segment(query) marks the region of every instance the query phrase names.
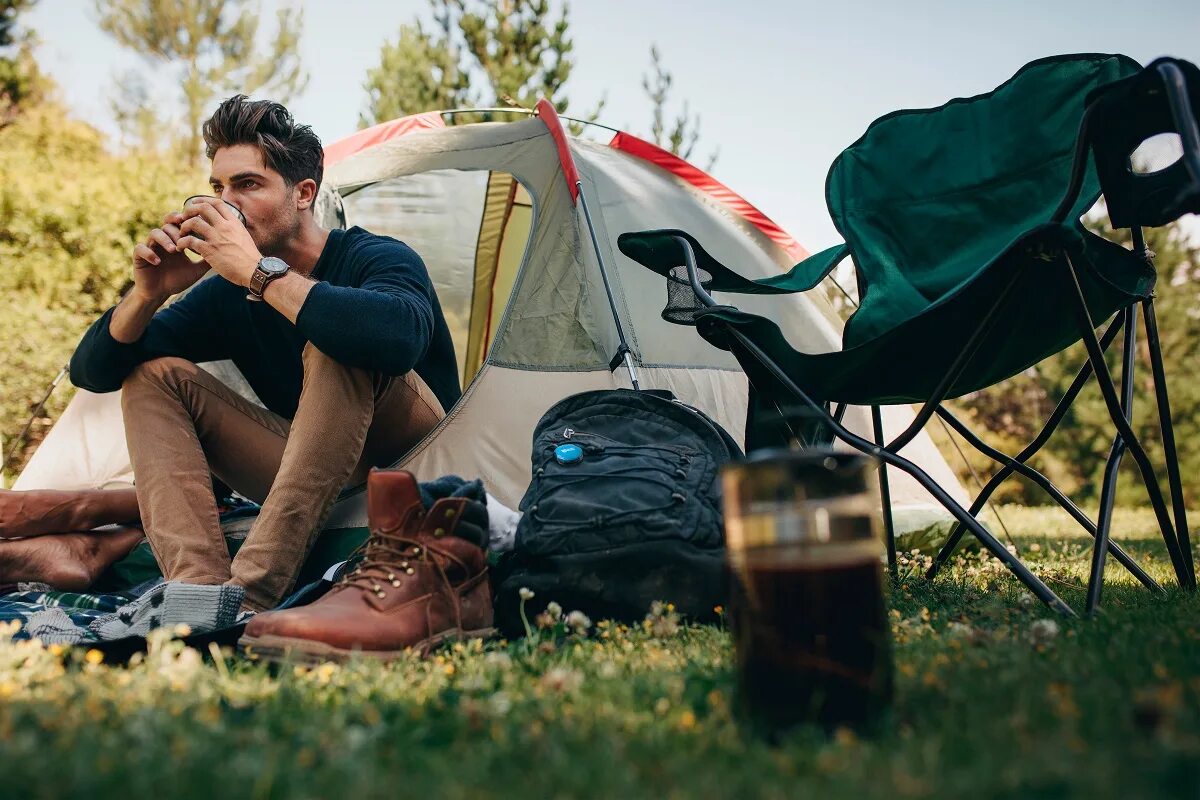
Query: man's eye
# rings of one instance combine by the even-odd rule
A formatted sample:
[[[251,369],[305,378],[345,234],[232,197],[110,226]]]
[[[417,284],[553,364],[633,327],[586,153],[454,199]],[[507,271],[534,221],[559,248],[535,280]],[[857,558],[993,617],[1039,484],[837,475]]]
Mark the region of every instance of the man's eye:
[[[255,185],[253,181],[245,181],[241,184],[241,188],[246,189],[253,188],[254,184]]]

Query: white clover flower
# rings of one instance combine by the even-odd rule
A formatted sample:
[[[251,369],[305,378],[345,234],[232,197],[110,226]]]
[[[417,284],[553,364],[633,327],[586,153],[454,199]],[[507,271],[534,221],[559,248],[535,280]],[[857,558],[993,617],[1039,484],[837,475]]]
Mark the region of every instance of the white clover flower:
[[[526,601],[531,599],[535,596],[534,592],[526,587],[520,587],[518,594],[520,599]]]
[[[550,690],[561,693],[568,693],[580,688],[584,677],[579,671],[562,667],[554,667],[543,675],[541,681],[542,686]]]
[[[484,663],[489,667],[505,669],[511,667],[513,661],[511,657],[508,653],[499,651],[488,652],[484,657]]]
[[[545,612],[551,616],[555,620],[562,618],[563,610],[560,604],[555,601],[550,601],[546,607]]]
[[[566,616],[566,624],[578,634],[583,636],[592,626],[592,621],[586,614],[578,610],[573,610]]]
[[[493,714],[497,716],[503,716],[507,714],[512,706],[512,701],[509,695],[503,691],[497,691],[488,698],[488,704]]]
[[[1058,636],[1060,631],[1058,623],[1051,619],[1040,619],[1033,622],[1030,627],[1029,634],[1031,641],[1036,645],[1047,645],[1053,642]]]
[[[949,636],[957,638],[964,638],[969,637],[974,633],[974,629],[970,625],[960,622],[952,621],[946,626],[946,631]]]

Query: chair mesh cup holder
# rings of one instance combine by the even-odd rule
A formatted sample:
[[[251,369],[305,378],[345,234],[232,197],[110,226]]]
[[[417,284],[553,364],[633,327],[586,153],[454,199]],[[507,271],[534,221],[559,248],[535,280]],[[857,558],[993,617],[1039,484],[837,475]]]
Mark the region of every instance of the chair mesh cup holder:
[[[705,307],[695,293],[689,278],[687,265],[682,265],[671,268],[667,276],[667,302],[661,314],[662,319],[670,323],[689,326],[696,326],[695,313]],[[712,283],[712,274],[697,267],[697,272],[702,288],[708,291]]]

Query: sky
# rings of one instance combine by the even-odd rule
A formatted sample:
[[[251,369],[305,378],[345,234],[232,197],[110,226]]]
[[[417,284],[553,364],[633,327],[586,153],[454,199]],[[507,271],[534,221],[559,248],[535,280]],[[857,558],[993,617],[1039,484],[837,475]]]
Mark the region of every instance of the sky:
[[[712,174],[758,207],[813,252],[840,241],[824,205],[824,180],[830,162],[877,117],[895,109],[937,106],[951,98],[987,92],[1035,57],[1072,52],[1123,52],[1144,63],[1164,54],[1200,62],[1200,0],[1143,0],[1133,3],[1104,0],[922,0],[822,3],[799,0],[692,0],[686,3],[651,0],[573,0],[569,9],[576,65],[567,85],[569,112],[585,113],[605,98],[601,122],[640,135],[648,133],[651,106],[641,87],[653,43],[673,77],[672,110],[686,101],[699,116],[701,138],[692,159],[703,167],[710,153],[719,153]],[[296,118],[311,125],[327,144],[353,132],[367,96],[361,85],[385,41],[394,40],[401,25],[427,13],[427,0],[304,0],[305,30],[301,46],[311,77],[305,93],[288,104]],[[42,0],[23,20],[40,38],[39,62],[56,80],[75,113],[106,131],[116,131],[108,103],[118,77],[131,69],[156,74],[148,64],[117,46],[98,27],[91,0]],[[263,0],[264,28],[268,30],[279,0]],[[169,100],[170,82],[159,70],[159,89]]]

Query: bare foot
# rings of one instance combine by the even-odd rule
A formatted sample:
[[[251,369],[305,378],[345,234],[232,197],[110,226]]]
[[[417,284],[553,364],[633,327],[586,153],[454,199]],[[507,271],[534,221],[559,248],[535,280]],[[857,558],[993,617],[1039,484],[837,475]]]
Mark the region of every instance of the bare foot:
[[[74,591],[86,590],[107,567],[129,553],[144,536],[139,527],[124,527],[112,531],[51,534],[0,542],[0,585],[21,582],[45,582],[57,590]]]
[[[42,490],[22,491],[0,490],[0,538],[25,537],[67,531],[84,531],[105,525],[135,522],[139,516],[135,489],[115,489],[111,490],[80,490],[76,491]]]

